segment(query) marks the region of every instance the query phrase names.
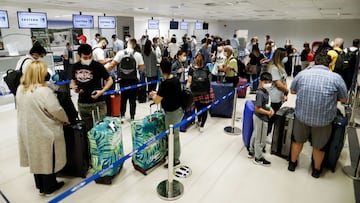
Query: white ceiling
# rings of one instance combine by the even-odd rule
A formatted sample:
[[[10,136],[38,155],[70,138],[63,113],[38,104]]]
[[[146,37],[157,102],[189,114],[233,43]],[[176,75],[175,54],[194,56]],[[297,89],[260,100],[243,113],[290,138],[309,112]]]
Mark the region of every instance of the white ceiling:
[[[84,15],[92,15],[96,16],[105,14],[109,16],[119,16],[164,17],[179,19],[187,19],[211,21],[218,20],[265,20],[284,19],[288,20],[303,19],[360,19],[360,0],[227,0],[144,0],[76,0],[35,0],[31,1],[27,0],[0,0],[1,8],[7,10],[10,18],[16,17],[16,11],[27,11],[29,7],[34,12],[47,12],[48,19],[53,20],[71,20],[72,13],[78,14],[80,10]]]

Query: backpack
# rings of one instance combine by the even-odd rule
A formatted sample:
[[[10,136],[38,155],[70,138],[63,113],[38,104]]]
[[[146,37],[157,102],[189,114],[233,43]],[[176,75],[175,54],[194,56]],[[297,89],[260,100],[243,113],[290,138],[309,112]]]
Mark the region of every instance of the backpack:
[[[184,111],[189,111],[191,108],[193,104],[193,96],[192,92],[188,89],[186,89],[184,88],[181,92],[181,106]]]
[[[118,77],[122,79],[137,79],[137,67],[136,61],[133,55],[133,54],[130,53],[126,51],[124,51],[124,56],[121,60],[118,67]]]
[[[350,51],[349,47],[348,49],[347,47],[347,51],[345,55],[345,61],[344,59],[345,67],[346,69],[348,65],[349,68],[355,68],[357,57],[357,56],[359,49],[357,49],[354,51]]]
[[[351,66],[355,59],[356,62],[356,57],[357,51],[351,52],[348,48],[346,55],[344,51],[340,52],[336,50],[334,50],[338,55],[335,65],[334,71],[337,72],[342,72],[347,69],[352,67]]]
[[[208,71],[203,69],[195,69],[194,67],[193,72],[191,87],[191,90],[194,96],[196,96],[205,95],[209,93],[210,89],[210,81],[208,75]]]
[[[235,59],[237,62],[238,71],[235,71],[233,68],[234,73],[235,72],[238,77],[245,78],[246,76],[246,67],[244,63],[238,58],[234,57],[233,57],[229,60]]]
[[[25,58],[22,62],[19,70],[10,69],[6,71],[6,76],[4,77],[4,81],[5,81],[10,91],[15,95],[18,87],[20,84],[20,80],[23,74],[22,72],[23,64],[24,64],[26,60],[31,59],[29,58]]]

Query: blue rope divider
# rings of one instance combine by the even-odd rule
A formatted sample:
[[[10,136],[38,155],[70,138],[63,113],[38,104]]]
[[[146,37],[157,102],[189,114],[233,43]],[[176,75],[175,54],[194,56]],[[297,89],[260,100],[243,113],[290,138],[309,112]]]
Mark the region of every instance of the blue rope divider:
[[[56,203],[60,201],[79,190],[91,182],[95,180],[108,171],[113,168],[118,166],[134,155],[138,153],[150,145],[161,139],[166,136],[169,132],[169,130],[166,130],[148,141],[144,144],[138,148],[126,155],[121,158],[112,164],[107,168],[104,169],[99,172],[94,174],[71,188],[67,190],[53,199],[48,202],[50,203]],[[194,114],[190,116],[178,123],[174,125],[174,129],[178,128],[183,125],[187,124],[189,122],[197,116],[205,112],[211,108],[229,97],[234,94],[234,91],[232,91],[220,98],[215,101]],[[237,88],[237,92],[238,91],[247,87],[258,80],[258,78],[244,85]]]
[[[0,189],[0,194],[6,202],[6,203],[10,203],[10,202],[7,198]]]

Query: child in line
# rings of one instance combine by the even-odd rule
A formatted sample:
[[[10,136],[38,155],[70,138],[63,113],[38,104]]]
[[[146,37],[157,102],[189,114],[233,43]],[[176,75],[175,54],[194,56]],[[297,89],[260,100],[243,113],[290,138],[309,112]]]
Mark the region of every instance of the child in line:
[[[264,147],[267,134],[268,123],[269,119],[274,115],[274,111],[271,107],[271,101],[269,95],[269,90],[271,86],[272,80],[272,75],[267,72],[263,72],[260,76],[260,83],[259,81],[260,87],[256,93],[256,99],[254,103],[255,109],[253,117],[253,124],[254,128],[250,143],[249,151],[248,156],[249,158],[253,158],[255,154],[254,163],[265,166],[270,166],[272,163],[265,159],[262,151]]]

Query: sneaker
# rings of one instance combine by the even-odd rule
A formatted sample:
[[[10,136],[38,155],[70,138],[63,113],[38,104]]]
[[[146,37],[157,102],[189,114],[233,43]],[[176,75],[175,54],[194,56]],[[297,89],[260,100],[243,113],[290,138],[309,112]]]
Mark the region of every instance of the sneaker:
[[[269,166],[271,165],[271,162],[267,161],[265,158],[261,158],[259,159],[255,158],[253,161],[253,163],[254,163],[258,165]]]
[[[124,123],[126,119],[125,120],[125,116],[121,116],[121,123]]]
[[[297,160],[296,162],[289,161],[288,170],[292,172],[294,172],[298,164]]]
[[[199,127],[199,131],[200,133],[204,132],[204,127]]]
[[[249,150],[247,157],[250,159],[254,158],[254,152],[250,152]]]
[[[180,165],[180,161],[178,160],[176,161],[175,161],[173,165],[174,167],[178,165]],[[165,163],[164,168],[168,168],[168,164],[166,164]]]
[[[272,135],[268,135],[266,138],[266,143],[268,144],[272,144]]]
[[[319,178],[321,174],[321,170],[313,169],[312,174],[311,173],[312,177],[316,178]]]

